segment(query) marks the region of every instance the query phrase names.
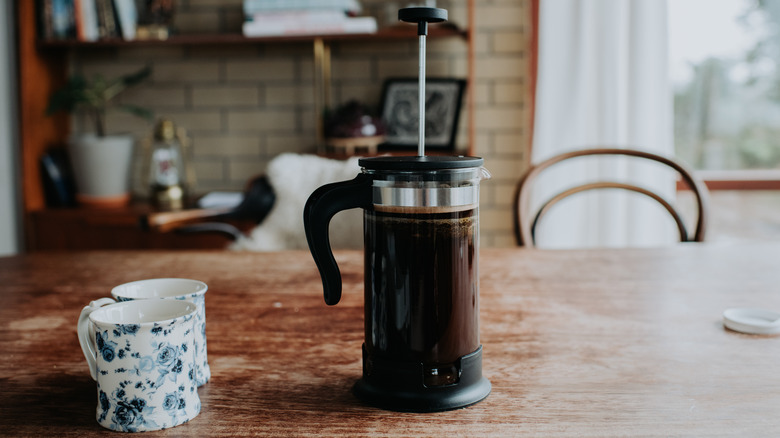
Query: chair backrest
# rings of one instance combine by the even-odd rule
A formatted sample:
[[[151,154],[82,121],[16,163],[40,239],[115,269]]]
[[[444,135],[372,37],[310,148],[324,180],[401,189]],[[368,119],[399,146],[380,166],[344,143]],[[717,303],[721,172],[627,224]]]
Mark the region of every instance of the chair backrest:
[[[609,188],[628,190],[651,198],[660,203],[673,218],[678,228],[681,242],[704,242],[708,212],[708,190],[705,184],[686,166],[672,159],[651,153],[632,149],[595,148],[567,152],[552,157],[530,168],[519,181],[515,194],[514,207],[515,236],[518,245],[531,247],[535,246],[535,232],[539,221],[552,206],[563,199],[580,192]],[[542,171],[560,162],[574,158],[595,155],[628,156],[658,162],[675,170],[694,194],[697,208],[697,219],[694,234],[689,234],[678,210],[661,196],[644,188],[629,184],[610,181],[602,181],[584,184],[567,189],[555,195],[542,204],[534,215],[531,210],[530,198],[534,181]]]

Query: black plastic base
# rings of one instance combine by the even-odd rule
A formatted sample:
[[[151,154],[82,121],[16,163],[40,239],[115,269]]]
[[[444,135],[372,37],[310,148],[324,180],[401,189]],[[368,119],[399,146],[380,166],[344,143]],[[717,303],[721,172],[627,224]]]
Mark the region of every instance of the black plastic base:
[[[364,345],[363,352],[363,378],[356,383],[353,388],[354,394],[365,403],[384,409],[407,412],[430,412],[443,411],[461,408],[474,404],[486,398],[491,391],[491,383],[482,374],[482,350],[481,346],[474,352],[460,358],[459,363],[460,371],[458,381],[452,384],[439,386],[425,386],[424,381],[424,367],[422,363],[398,362],[374,358],[369,360]]]

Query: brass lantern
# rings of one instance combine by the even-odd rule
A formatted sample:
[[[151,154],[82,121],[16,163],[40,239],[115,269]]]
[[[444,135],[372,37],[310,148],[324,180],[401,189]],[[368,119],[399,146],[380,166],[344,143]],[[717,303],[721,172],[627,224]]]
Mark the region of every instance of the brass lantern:
[[[153,205],[160,210],[179,210],[183,208],[193,181],[188,151],[189,141],[183,129],[179,128],[169,119],[160,119],[155,127],[152,140],[146,144],[146,165],[147,185],[150,191],[150,198]]]

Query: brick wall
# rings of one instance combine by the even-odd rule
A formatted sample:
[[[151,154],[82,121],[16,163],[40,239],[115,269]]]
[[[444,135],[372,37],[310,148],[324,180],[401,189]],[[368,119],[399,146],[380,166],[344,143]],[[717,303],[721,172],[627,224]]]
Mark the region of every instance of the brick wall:
[[[263,172],[268,161],[284,151],[307,153],[315,152],[313,49],[310,43],[248,45],[136,47],[80,50],[73,53],[73,68],[89,76],[99,73],[111,77],[130,72],[150,63],[154,69],[151,81],[122,95],[122,102],[142,105],[153,110],[157,116],[170,118],[187,130],[192,140],[192,158],[198,182],[197,193],[222,189],[241,190],[249,177]],[[530,143],[529,73],[530,13],[529,0],[476,0],[474,95],[476,154],[483,157],[493,178],[482,185],[481,228],[483,246],[513,246],[511,206],[514,186],[524,168]],[[417,41],[411,40],[374,43],[338,42],[332,44],[332,105],[356,99],[378,107],[383,81],[389,77],[405,76],[417,77]],[[176,24],[181,33],[239,31],[242,19],[241,0],[181,0],[177,3]],[[466,42],[457,38],[429,39],[427,55],[428,76],[466,77],[468,72]],[[108,119],[108,131],[130,131],[140,138],[151,134],[151,124],[121,112],[112,112]],[[438,5],[449,9],[451,22],[468,26],[465,0],[439,1]],[[384,21],[391,2],[363,0],[364,8]],[[464,108],[458,144],[460,149],[466,148],[468,116]],[[75,119],[76,130],[83,130],[90,121]],[[137,176],[135,186],[137,192],[144,191]]]

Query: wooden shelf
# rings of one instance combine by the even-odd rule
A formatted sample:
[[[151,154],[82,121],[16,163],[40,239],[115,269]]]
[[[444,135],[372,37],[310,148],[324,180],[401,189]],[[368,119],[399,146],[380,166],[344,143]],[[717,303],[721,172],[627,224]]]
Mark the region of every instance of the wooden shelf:
[[[363,34],[336,34],[314,35],[258,37],[246,37],[239,33],[203,34],[190,34],[174,35],[165,40],[134,40],[128,41],[117,38],[88,42],[70,39],[53,40],[42,40],[37,43],[40,48],[77,48],[102,47],[154,46],[179,45],[183,46],[212,45],[239,45],[273,43],[289,43],[310,42],[316,39],[320,39],[324,41],[356,41],[365,42],[404,39],[417,39],[416,26],[402,24],[397,26],[382,28],[377,33]],[[428,36],[432,38],[455,37],[467,38],[467,32],[453,25],[446,24],[444,25],[431,26]]]
[[[32,250],[89,250],[122,248],[127,249],[224,249],[231,241],[224,236],[211,233],[181,235],[175,232],[160,232],[144,229],[142,222],[144,217],[155,210],[145,203],[136,203],[124,207],[107,209],[69,208],[51,208],[28,212],[29,243]],[[250,221],[228,221],[243,232],[249,231],[255,224]]]

